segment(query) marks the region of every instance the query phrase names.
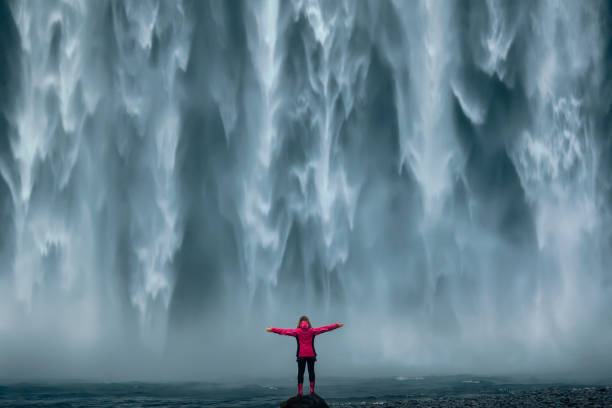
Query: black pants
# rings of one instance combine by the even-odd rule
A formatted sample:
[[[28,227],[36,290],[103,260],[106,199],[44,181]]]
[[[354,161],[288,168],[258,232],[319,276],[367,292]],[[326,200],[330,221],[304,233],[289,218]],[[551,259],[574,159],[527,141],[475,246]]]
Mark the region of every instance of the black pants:
[[[315,382],[315,376],[314,367],[315,359],[311,358],[297,358],[298,368],[298,375],[297,379],[299,384],[303,383],[304,377],[304,372],[307,363],[308,369],[308,373],[310,382]]]

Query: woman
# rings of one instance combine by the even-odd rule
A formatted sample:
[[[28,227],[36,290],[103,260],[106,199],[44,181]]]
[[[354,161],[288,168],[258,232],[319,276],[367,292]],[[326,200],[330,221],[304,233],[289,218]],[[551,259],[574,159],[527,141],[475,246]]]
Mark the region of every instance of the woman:
[[[314,393],[315,376],[314,369],[314,364],[317,355],[314,346],[314,339],[316,335],[344,326],[342,322],[316,328],[312,328],[308,316],[301,316],[296,329],[284,329],[267,327],[266,331],[283,335],[287,335],[296,337],[297,346],[296,359],[298,366],[298,397],[303,394],[302,389],[305,367],[307,363],[310,383],[310,394]]]

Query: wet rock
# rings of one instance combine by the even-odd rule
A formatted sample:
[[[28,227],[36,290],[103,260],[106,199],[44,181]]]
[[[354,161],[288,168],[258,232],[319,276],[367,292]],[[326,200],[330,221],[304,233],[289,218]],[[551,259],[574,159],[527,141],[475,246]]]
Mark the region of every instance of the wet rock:
[[[314,393],[314,394],[305,395],[292,397],[285,401],[280,404],[280,408],[329,408],[329,407],[323,398],[318,395],[319,394]]]

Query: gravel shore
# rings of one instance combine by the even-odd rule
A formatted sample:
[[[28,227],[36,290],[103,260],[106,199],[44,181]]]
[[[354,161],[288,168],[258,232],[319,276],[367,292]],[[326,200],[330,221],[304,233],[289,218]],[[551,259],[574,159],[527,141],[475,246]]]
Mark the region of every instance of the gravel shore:
[[[340,403],[330,404],[330,406],[355,407],[365,408],[374,407],[379,408],[402,407],[416,407],[420,408],[431,407],[449,408],[462,407],[585,407],[612,407],[612,386],[604,387],[551,387],[535,390],[517,391],[495,394],[475,394],[456,396],[446,396],[427,398],[416,398],[397,401],[364,401],[357,403]]]

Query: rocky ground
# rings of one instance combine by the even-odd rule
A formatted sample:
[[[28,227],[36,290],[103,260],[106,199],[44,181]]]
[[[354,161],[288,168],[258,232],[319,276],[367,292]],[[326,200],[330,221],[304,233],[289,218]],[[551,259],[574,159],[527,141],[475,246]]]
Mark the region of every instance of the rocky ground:
[[[330,407],[356,407],[365,408],[374,407],[379,408],[402,407],[416,407],[420,408],[431,407],[449,408],[462,407],[591,407],[612,407],[612,386],[605,387],[549,387],[536,390],[516,391],[500,394],[477,394],[457,396],[444,396],[429,398],[417,398],[398,401],[366,401],[347,403],[329,403]]]

